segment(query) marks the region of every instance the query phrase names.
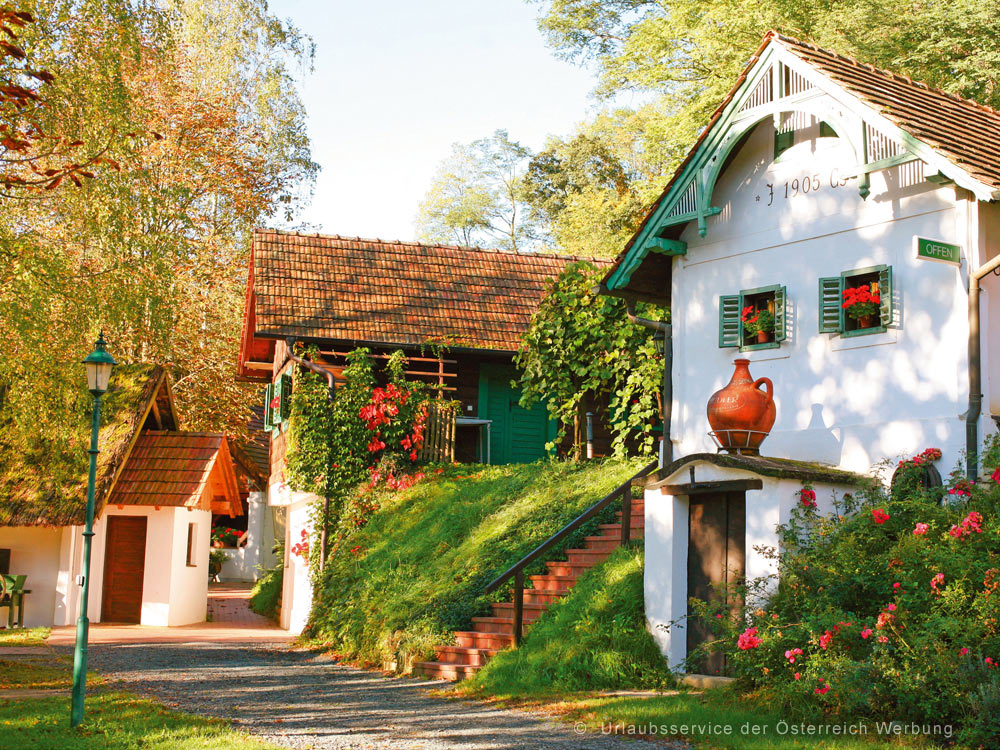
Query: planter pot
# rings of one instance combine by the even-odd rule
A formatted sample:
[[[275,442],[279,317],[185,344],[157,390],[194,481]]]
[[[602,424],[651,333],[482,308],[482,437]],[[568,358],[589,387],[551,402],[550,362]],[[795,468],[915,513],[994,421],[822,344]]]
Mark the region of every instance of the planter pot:
[[[865,329],[874,327],[874,315],[865,315],[857,317],[858,329]]]
[[[759,344],[770,343],[773,339],[773,332],[765,331],[758,331],[756,335],[757,343]]]
[[[223,548],[224,546],[223,542],[219,541],[213,541],[212,543],[212,547],[215,548]]]
[[[736,359],[735,370],[731,380],[727,386],[713,394],[708,403],[707,414],[709,423],[717,440],[728,452],[758,454],[760,445],[773,425],[776,417],[776,409],[773,398],[773,383],[767,378],[753,379],[749,371],[749,359]]]

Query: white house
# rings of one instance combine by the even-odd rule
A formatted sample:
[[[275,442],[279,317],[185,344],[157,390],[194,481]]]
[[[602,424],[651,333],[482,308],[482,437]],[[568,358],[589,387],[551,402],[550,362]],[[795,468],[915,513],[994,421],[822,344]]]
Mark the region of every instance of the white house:
[[[224,434],[180,432],[166,371],[155,365],[117,366],[105,398],[105,417],[100,434],[95,519],[88,607],[91,621],[177,626],[206,620],[210,536],[213,514],[241,515],[253,472]],[[0,478],[0,556],[9,574],[25,576],[24,626],[73,625],[79,613],[86,472],[64,457],[52,456],[44,463],[0,443],[4,468]],[[86,445],[87,423],[81,423],[77,445]]]
[[[646,487],[646,606],[649,623],[671,665],[683,659],[694,636],[656,627],[686,615],[688,595],[700,595],[704,577],[720,582],[729,573],[764,574],[772,567],[753,547],[777,544],[774,525],[786,521],[803,481],[815,484],[821,509],[881,464],[936,446],[944,454],[937,466],[944,475],[956,467],[978,476],[977,448],[1000,412],[1000,299],[1000,278],[989,272],[1000,266],[1000,113],[796,40],[770,33],[602,283],[606,294],[670,305],[672,313],[672,405],[665,465]],[[753,377],[773,380],[776,421],[760,450],[767,458],[719,454],[705,410],[711,395],[727,384],[739,357],[749,359]],[[855,320],[843,307],[845,290],[862,288],[878,299],[873,320]],[[745,310],[749,319],[764,310],[774,318],[773,340],[760,344],[741,322]],[[705,546],[706,528],[716,540]]]

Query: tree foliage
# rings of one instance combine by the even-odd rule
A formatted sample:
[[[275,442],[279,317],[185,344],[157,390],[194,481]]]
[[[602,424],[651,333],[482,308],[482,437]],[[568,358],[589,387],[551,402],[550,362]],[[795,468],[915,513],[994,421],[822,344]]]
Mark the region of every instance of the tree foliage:
[[[478,140],[468,144],[454,144],[451,156],[441,164],[419,209],[416,223],[420,239],[429,242],[452,242],[467,246],[484,246],[515,250],[532,249],[540,239],[538,225],[525,202],[525,170],[531,151],[510,138],[506,130],[497,130],[492,137]]]
[[[558,441],[572,428],[577,456],[581,451],[584,402],[587,396],[609,398],[613,444],[616,455],[624,455],[629,442],[636,438],[641,452],[653,450],[655,436],[651,428],[661,412],[661,395],[663,359],[656,351],[653,332],[628,321],[623,300],[592,293],[602,274],[592,264],[582,261],[570,265],[553,281],[534,316],[515,360],[521,370],[522,405],[528,406],[535,401],[545,401],[550,415],[561,423]],[[651,319],[663,319],[666,311],[651,307],[641,312]]]
[[[268,15],[264,0],[180,1],[156,4],[67,0],[36,0],[20,4],[35,20],[19,33],[18,41],[33,69],[50,71],[30,114],[45,135],[83,144],[84,152],[107,160],[77,189],[7,191],[0,214],[0,344],[8,354],[0,364],[0,385],[9,386],[3,417],[12,432],[58,434],[74,387],[82,376],[79,363],[102,328],[119,362],[149,361],[166,365],[171,371],[176,399],[185,428],[242,432],[254,390],[235,382],[232,371],[237,356],[250,236],[253,226],[294,204],[309,189],[316,167],[310,160],[302,108],[293,83],[293,68],[310,64],[310,43],[300,32]]]

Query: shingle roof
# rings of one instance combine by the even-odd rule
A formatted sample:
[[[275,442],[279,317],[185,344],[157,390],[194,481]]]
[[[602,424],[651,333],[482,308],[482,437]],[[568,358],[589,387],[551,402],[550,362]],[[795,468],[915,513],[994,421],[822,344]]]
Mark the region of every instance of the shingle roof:
[[[255,335],[267,337],[293,337],[417,346],[429,342],[444,342],[452,346],[514,352],[545,290],[546,282],[577,258],[547,254],[515,252],[261,230],[254,233],[251,272],[253,288],[250,304],[255,304]]]
[[[988,107],[930,87],[924,84],[780,34],[772,33],[773,39],[796,56],[818,69],[846,90],[853,94],[905,131],[932,147],[950,161],[981,182],[996,189],[1000,189],[1000,113]]]
[[[140,434],[109,499],[108,504],[208,508],[213,497],[224,497],[231,501],[235,485],[230,487],[224,475],[227,456],[227,438],[222,434],[146,431]],[[218,473],[214,479],[212,475],[218,466]]]

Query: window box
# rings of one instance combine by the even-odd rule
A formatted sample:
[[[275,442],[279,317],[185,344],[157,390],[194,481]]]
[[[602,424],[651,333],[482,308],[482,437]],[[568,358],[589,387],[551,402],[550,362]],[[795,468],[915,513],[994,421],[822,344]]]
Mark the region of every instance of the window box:
[[[724,295],[720,297],[719,336],[719,348],[736,347],[742,352],[779,348],[781,344],[786,338],[786,287],[778,285],[742,290],[737,295]],[[747,333],[743,321],[743,313],[750,308],[758,312],[766,312],[774,317],[773,335],[769,341],[759,341],[756,335]]]
[[[849,337],[883,333],[893,324],[893,287],[891,266],[881,265],[842,272],[839,277],[828,277],[819,279],[819,333],[834,333],[844,337]],[[846,289],[855,289],[860,287],[868,287],[872,293],[878,295],[880,301],[872,324],[866,327],[846,313],[844,306],[844,293]]]

